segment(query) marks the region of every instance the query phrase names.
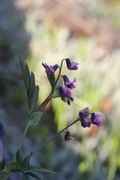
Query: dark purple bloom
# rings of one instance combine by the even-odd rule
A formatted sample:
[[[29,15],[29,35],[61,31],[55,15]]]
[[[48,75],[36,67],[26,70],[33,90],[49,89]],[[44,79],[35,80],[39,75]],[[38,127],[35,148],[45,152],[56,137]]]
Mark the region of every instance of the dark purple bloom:
[[[100,121],[104,120],[104,117],[99,114],[91,113],[91,116],[92,124],[99,126],[103,125],[102,124],[102,122]]]
[[[93,124],[99,126],[103,125],[102,124],[102,122],[100,121],[104,120],[104,117],[98,114],[92,113],[89,112],[89,108],[88,107],[84,109],[79,112],[80,122],[81,120],[81,125],[84,127],[90,127],[92,123]],[[91,114],[91,118],[90,116]]]
[[[59,66],[57,64],[53,66],[48,66],[47,64],[43,64],[42,62],[43,67],[44,66],[46,74],[51,74],[55,72],[58,68]]]
[[[70,82],[67,76],[65,75],[63,76],[62,76],[64,81],[64,85],[69,88],[72,89],[76,87],[74,86],[76,85],[72,84],[76,82],[76,80],[74,77],[74,81]]]
[[[70,132],[68,131],[66,131],[64,138],[65,141],[73,140],[76,139],[70,136]]]
[[[77,67],[79,63],[73,62],[72,63],[68,57],[67,59],[64,60],[66,60],[67,68],[70,70],[77,70],[79,68]]]
[[[82,127],[86,128],[84,127],[90,127],[92,123],[90,122],[92,121],[86,121],[85,118],[81,118],[80,120]]]
[[[89,115],[90,114],[89,109],[87,106],[85,109],[84,109],[79,112],[79,116],[82,118],[87,118]]]
[[[72,90],[70,88],[66,87],[59,87],[59,89],[61,96],[61,97],[65,98],[63,97],[71,97],[72,94],[70,90]]]

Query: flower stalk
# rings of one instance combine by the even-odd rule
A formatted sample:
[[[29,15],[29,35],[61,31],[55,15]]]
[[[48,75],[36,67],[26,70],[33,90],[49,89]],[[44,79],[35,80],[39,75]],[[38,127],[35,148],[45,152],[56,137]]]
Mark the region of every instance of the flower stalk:
[[[63,132],[68,128],[80,120],[79,119],[78,117],[76,120],[67,126],[56,134],[43,144],[36,150],[33,152],[31,153],[34,154],[39,151],[39,150],[45,146],[55,138],[57,137],[55,136],[57,136]]]

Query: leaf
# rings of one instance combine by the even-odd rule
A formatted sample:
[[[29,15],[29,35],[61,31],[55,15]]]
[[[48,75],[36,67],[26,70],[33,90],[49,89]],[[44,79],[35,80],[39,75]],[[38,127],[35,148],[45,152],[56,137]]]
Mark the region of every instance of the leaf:
[[[30,111],[32,111],[35,107],[38,100],[39,88],[39,86],[37,85],[34,90],[32,96],[30,98]]]
[[[61,97],[61,95],[59,89],[54,90],[54,93],[52,94],[52,98],[56,98]]]
[[[28,173],[24,173],[23,171],[22,176],[23,174],[23,180],[29,180],[29,178],[27,174]]]
[[[18,151],[16,153],[16,167],[17,169],[22,161],[22,157],[20,153],[19,148]]]
[[[35,87],[35,77],[32,71],[31,73],[29,86],[29,90],[28,95],[30,99],[34,91]]]
[[[29,101],[29,105],[30,115],[35,108],[36,108],[36,104],[38,99],[39,91],[39,86],[37,86],[39,85],[35,86],[35,77],[33,72],[32,71],[30,75],[30,72],[28,66],[26,63],[22,62],[21,58],[20,61],[20,65],[22,73],[22,75],[24,82],[27,94],[27,96]]]
[[[25,64],[25,66],[26,70],[25,68],[26,72],[25,70],[26,76],[26,82],[25,80],[26,86],[27,91],[28,90],[30,81],[30,72],[27,64]]]
[[[5,167],[5,171],[8,172],[10,172],[13,167],[15,163],[15,161],[11,161],[7,163]]]
[[[34,126],[37,125],[41,118],[43,114],[44,113],[39,111],[37,112],[36,112],[30,116],[29,123],[30,126]]]
[[[26,90],[27,91],[29,87],[30,78],[30,74],[29,69],[27,65],[28,64],[26,64],[23,62],[22,61],[20,58],[20,64],[22,75],[24,82]]]
[[[21,167],[20,167],[22,171],[23,171],[29,167],[30,160],[32,153],[30,155],[23,159],[23,161],[21,163]]]
[[[7,180],[10,174],[11,173],[5,173],[4,175],[0,175],[0,180]]]
[[[52,87],[54,86],[55,82],[55,77],[54,73],[50,74],[47,74],[47,77]]]
[[[26,172],[26,174],[36,179],[37,180],[41,180],[41,178],[40,178],[35,174],[30,172]]]
[[[55,87],[57,89],[59,87],[63,87],[63,81],[61,80],[59,81],[58,82]]]
[[[34,166],[29,166],[29,169],[26,169],[26,171],[31,171],[35,172],[33,171],[38,172],[42,172],[52,174],[57,175],[57,173],[53,171],[43,168]]]

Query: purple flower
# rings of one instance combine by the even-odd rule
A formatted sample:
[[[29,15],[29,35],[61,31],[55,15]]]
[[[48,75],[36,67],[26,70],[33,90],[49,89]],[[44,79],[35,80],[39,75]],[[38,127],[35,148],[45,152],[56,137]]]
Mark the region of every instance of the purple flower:
[[[83,118],[80,119],[80,120],[82,127],[86,128],[84,127],[90,127],[92,123],[90,122],[92,121],[87,121]]]
[[[103,119],[104,121],[104,117],[99,114],[91,113],[91,116],[92,124],[99,126],[103,125],[102,124]]]
[[[92,123],[93,124],[99,126],[103,125],[102,124],[102,120],[104,120],[104,117],[99,114],[91,113],[89,112],[89,108],[88,107],[84,109],[79,112],[80,122],[81,120],[81,125],[84,127],[90,127]]]
[[[59,87],[59,89],[61,96],[61,97],[65,98],[63,97],[71,97],[72,94],[70,90],[72,90],[70,88],[66,87]]]
[[[65,75],[61,76],[63,77],[64,83],[65,86],[71,89],[75,88],[75,86],[76,85],[72,84],[76,82],[76,80],[74,77],[74,81],[70,82],[67,76]]]
[[[85,109],[84,109],[79,112],[79,116],[82,118],[87,118],[89,115],[90,114],[89,109],[87,106]]]
[[[43,64],[42,62],[43,67],[44,66],[46,74],[51,74],[55,72],[58,68],[59,66],[57,64],[53,66],[48,66],[47,64]]]
[[[70,132],[68,131],[66,131],[65,133],[64,140],[66,141],[73,140],[76,139],[70,136]]]
[[[79,68],[77,67],[79,63],[73,62],[72,63],[68,57],[67,59],[64,60],[66,60],[67,68],[70,70],[77,70]]]

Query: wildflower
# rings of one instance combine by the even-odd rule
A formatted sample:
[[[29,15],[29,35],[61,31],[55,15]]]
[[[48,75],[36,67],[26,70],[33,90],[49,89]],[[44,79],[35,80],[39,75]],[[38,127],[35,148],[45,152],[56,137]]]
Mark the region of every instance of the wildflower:
[[[49,66],[46,64],[42,63],[43,67],[44,66],[46,74],[51,74],[55,72],[58,68],[59,66],[57,64],[53,66]]]
[[[66,131],[64,138],[65,141],[73,140],[76,139],[70,136],[70,132],[68,131]]]
[[[84,127],[90,127],[92,123],[93,124],[99,126],[103,125],[102,124],[102,122],[100,121],[104,120],[103,116],[102,116],[99,114],[91,113],[89,112],[89,108],[88,107],[84,109],[79,112],[80,122],[81,120],[81,125]]]
[[[64,83],[65,86],[71,89],[75,88],[75,86],[76,85],[72,84],[76,82],[76,80],[74,77],[74,81],[70,82],[67,76],[65,75],[61,76],[63,77]]]
[[[70,70],[77,70],[79,68],[77,67],[79,63],[73,62],[72,63],[68,57],[67,59],[64,60],[66,60],[67,68]]]
[[[86,128],[84,127],[90,127],[92,123],[90,122],[92,121],[87,121],[83,118],[80,119],[80,120],[82,127]]]
[[[61,87],[60,85],[59,89],[61,96],[61,97],[65,98],[63,97],[71,97],[72,94],[70,90],[72,90],[70,88],[66,87]]]
[[[89,115],[90,114],[89,109],[87,106],[85,109],[84,109],[79,112],[79,116],[82,118],[87,118]]]
[[[99,114],[91,113],[91,118],[92,124],[99,126],[103,125],[102,124],[102,122],[100,121],[104,120],[104,117]]]

